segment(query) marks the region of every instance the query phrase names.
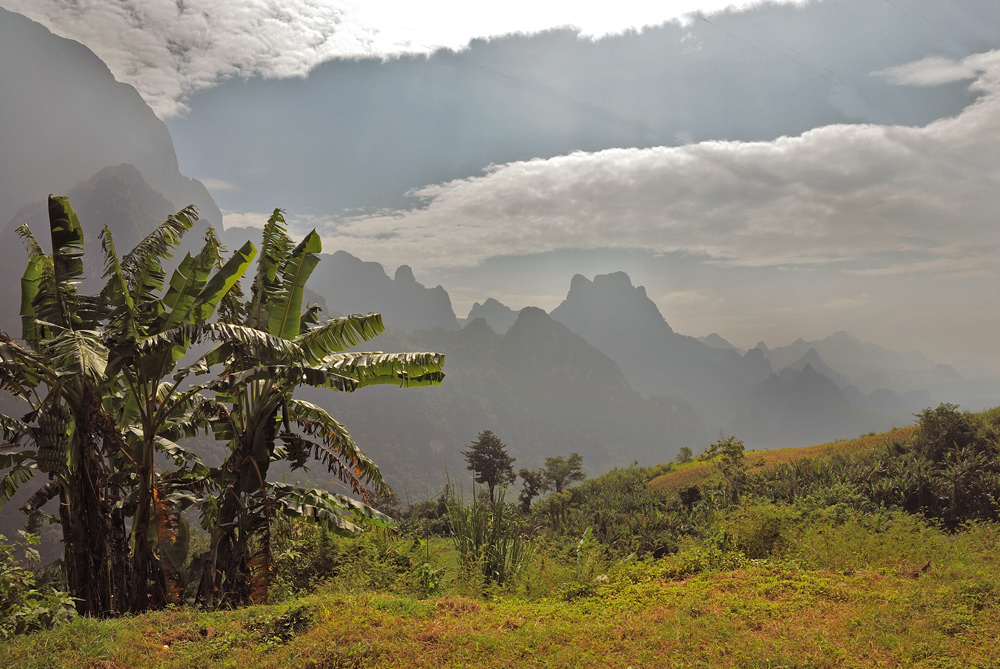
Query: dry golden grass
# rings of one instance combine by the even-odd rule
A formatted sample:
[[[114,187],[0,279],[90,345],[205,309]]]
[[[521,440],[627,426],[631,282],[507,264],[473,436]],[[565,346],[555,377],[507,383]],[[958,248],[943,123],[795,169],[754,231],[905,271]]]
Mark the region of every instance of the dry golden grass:
[[[807,458],[813,459],[838,454],[848,454],[873,449],[890,441],[899,442],[907,440],[916,428],[909,427],[896,429],[882,434],[865,436],[860,438],[810,446],[770,450],[750,451],[746,453],[747,463],[751,468],[770,467]],[[710,479],[714,469],[714,463],[696,461],[653,479],[649,484],[651,488],[672,493],[687,485],[700,484]]]

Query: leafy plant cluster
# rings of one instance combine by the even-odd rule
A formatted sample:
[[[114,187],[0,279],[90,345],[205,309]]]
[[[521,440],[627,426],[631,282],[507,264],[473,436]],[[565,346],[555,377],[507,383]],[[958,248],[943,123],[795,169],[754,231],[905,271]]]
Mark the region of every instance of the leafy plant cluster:
[[[918,413],[918,427],[911,440],[903,440],[889,436],[881,447],[869,452],[814,461],[802,460],[748,475],[746,486],[750,494],[760,498],[791,503],[804,497],[834,497],[862,511],[884,508],[895,508],[936,520],[953,532],[964,523],[979,520],[996,521],[1000,516],[1000,412],[995,410],[982,413],[961,412],[953,404],[944,404]]]
[[[33,568],[39,561],[37,550],[32,547],[38,544],[38,536],[21,531],[20,541],[9,543],[4,536],[0,534],[0,639],[41,629],[47,629],[73,618],[76,614],[73,599],[52,584],[42,581]],[[22,553],[22,559],[18,559],[18,553]]]
[[[198,216],[191,206],[172,216],[122,257],[107,226],[101,233],[105,283],[98,293],[84,294],[77,289],[83,274],[83,229],[66,198],[49,197],[51,253],[46,253],[29,228],[18,229],[28,248],[29,261],[21,282],[22,344],[0,332],[0,385],[23,402],[23,416],[0,416],[0,506],[39,472],[48,479],[21,509],[36,515],[48,501],[58,497],[66,582],[81,614],[105,616],[194,601],[211,608],[265,601],[274,570],[272,526],[281,515],[310,519],[343,534],[356,534],[365,524],[386,524],[389,519],[361,501],[346,496],[267,480],[271,463],[285,460],[293,470],[318,460],[364,502],[387,490],[377,466],[363,454],[344,427],[323,409],[293,396],[301,385],[348,392],[373,384],[420,386],[440,383],[443,355],[429,353],[346,352],[385,329],[378,313],[321,320],[318,307],[303,304],[306,281],[319,261],[320,241],[314,230],[296,245],[287,235],[282,213],[276,209],[264,228],[260,252],[248,241],[229,258],[210,228],[200,253],[184,256],[167,279],[166,263]],[[222,464],[210,468],[190,445],[206,433],[226,446]],[[189,556],[191,532],[183,512],[194,509],[208,538],[207,549]],[[256,256],[257,266],[246,297],[239,282]]]

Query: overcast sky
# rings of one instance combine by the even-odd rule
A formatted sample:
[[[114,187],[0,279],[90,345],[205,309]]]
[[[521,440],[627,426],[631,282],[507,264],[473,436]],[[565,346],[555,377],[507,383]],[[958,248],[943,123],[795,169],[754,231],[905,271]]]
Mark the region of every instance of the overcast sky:
[[[1000,4],[968,0],[825,0],[716,11],[727,2],[615,2],[589,14],[585,3],[466,3],[325,2],[321,0],[0,0],[1,5],[40,21],[57,33],[83,41],[105,60],[119,79],[133,84],[170,127],[184,173],[204,181],[226,213],[226,225],[261,224],[272,206],[284,206],[299,228],[318,226],[328,252],[341,248],[388,268],[409,263],[420,281],[447,287],[460,317],[490,295],[515,308],[533,304],[550,310],[564,297],[572,275],[624,270],[644,286],[676,331],[699,336],[715,331],[741,347],[823,337],[840,329],[891,348],[917,349],[945,363],[975,358],[999,367],[1000,305],[997,301],[1000,189]]]

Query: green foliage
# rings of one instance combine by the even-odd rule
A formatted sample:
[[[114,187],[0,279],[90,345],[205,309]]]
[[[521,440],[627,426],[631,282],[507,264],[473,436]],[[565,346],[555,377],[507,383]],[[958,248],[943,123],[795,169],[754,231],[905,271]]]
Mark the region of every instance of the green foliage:
[[[625,469],[617,469],[545,499],[533,508],[534,517],[545,520],[549,534],[559,537],[579,537],[590,528],[593,536],[608,553],[619,556],[631,554],[663,556],[676,551],[679,537],[688,533],[693,526],[691,513],[672,495],[652,489],[647,486],[654,469],[633,466]]]
[[[994,520],[1000,517],[1000,437],[1000,417],[994,412],[975,414],[957,411],[955,405],[943,405],[920,412],[918,428],[911,442],[899,441],[891,432],[878,448],[847,456],[843,455],[815,460],[804,459],[747,475],[745,486],[748,494],[776,501],[794,502],[804,497],[836,497],[859,511],[869,511],[883,507],[894,508],[939,520],[952,532],[970,520]]]
[[[743,442],[734,436],[719,439],[719,440],[712,444],[700,455],[699,459],[707,461],[717,459],[716,467],[723,480],[723,486],[722,491],[725,501],[730,504],[738,504],[745,488],[747,477],[747,468]]]
[[[271,648],[289,643],[295,636],[304,632],[313,624],[313,617],[308,607],[300,604],[290,608],[282,614],[273,618],[262,618],[251,619],[244,623],[244,628],[258,636],[258,643],[267,648]]]
[[[39,545],[38,535],[22,532],[20,541],[11,544],[0,534],[0,640],[12,635],[29,633],[42,629],[47,629],[70,620],[77,615],[73,600],[68,594],[41,582],[31,568],[23,566],[16,556],[20,552],[29,565],[39,562],[38,552],[31,546]]]
[[[518,476],[523,480],[522,489],[518,498],[520,505],[521,511],[526,514],[530,512],[532,501],[546,491],[548,487],[543,470],[534,470],[526,468],[519,469]]]
[[[918,419],[918,429],[914,439],[914,447],[924,458],[936,463],[941,462],[949,455],[973,447],[975,451],[980,452],[987,446],[983,439],[978,438],[981,423],[974,414],[967,412],[958,412],[958,405],[942,403],[938,407],[925,409],[916,415]]]
[[[491,501],[495,499],[495,488],[512,484],[515,480],[513,465],[515,459],[508,454],[504,442],[490,430],[484,430],[478,434],[477,439],[461,452],[468,465],[468,469],[474,473],[474,480],[488,488]]]
[[[191,206],[170,217],[120,259],[108,228],[101,233],[106,285],[97,295],[80,295],[76,287],[83,273],[83,229],[66,198],[49,197],[52,253],[47,255],[27,227],[18,231],[28,246],[29,263],[22,280],[22,326],[27,349],[0,335],[0,379],[4,388],[23,399],[30,411],[22,422],[4,417],[0,424],[10,448],[0,456],[0,506],[39,469],[54,479],[32,498],[32,510],[58,494],[68,582],[82,613],[105,615],[182,603],[195,582],[198,601],[206,606],[237,605],[266,598],[273,566],[270,525],[279,513],[313,520],[336,532],[357,533],[362,525],[385,525],[389,519],[357,500],[328,492],[267,481],[270,463],[285,459],[295,469],[317,459],[364,500],[387,489],[377,466],[364,455],[343,426],[323,409],[292,396],[302,384],[348,392],[364,386],[390,383],[409,388],[440,383],[444,356],[433,353],[344,352],[385,329],[378,313],[320,321],[314,308],[302,304],[306,281],[318,261],[322,244],[314,231],[296,246],[285,235],[283,215],[276,209],[266,227],[250,301],[241,304],[239,282],[257,252],[249,241],[228,259],[211,228],[199,253],[182,258],[167,281],[164,265],[198,216]],[[209,431],[230,449],[220,467],[209,468],[179,441]],[[188,524],[180,512],[195,506],[210,537],[208,549],[189,560]],[[209,340],[216,345],[190,365],[177,367],[191,346]],[[204,385],[191,384],[191,377],[216,372]],[[158,467],[157,452],[166,456],[175,469]],[[208,322],[218,311],[225,322]]]
[[[568,456],[545,457],[545,465],[542,471],[543,480],[548,488],[554,489],[556,493],[561,492],[576,482],[582,481],[587,477],[582,468],[582,456],[576,453],[572,453]]]
[[[448,502],[448,509],[452,539],[463,567],[469,574],[478,574],[484,583],[502,586],[511,584],[523,567],[531,552],[531,541],[522,518],[514,505],[505,502],[505,491],[502,487],[495,500],[490,501],[475,499],[467,506],[459,499],[451,498]]]
[[[678,464],[685,464],[691,462],[693,459],[693,452],[691,448],[686,446],[682,446],[679,450],[678,454],[675,459]]]

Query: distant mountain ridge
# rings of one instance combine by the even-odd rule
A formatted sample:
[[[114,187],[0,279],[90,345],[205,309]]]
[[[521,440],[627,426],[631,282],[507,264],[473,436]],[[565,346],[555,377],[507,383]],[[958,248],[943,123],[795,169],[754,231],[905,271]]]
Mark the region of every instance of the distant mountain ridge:
[[[801,370],[790,370],[792,374],[772,375],[745,397],[735,416],[726,426],[726,432],[738,435],[751,448],[777,448],[825,442],[854,436],[870,431],[892,427],[892,418],[876,415],[852,405],[835,382],[806,363]]]
[[[743,394],[773,372],[771,365],[760,352],[753,350],[742,356],[737,351],[710,347],[694,338],[676,333],[668,324],[643,287],[634,287],[627,273],[618,272],[607,275],[597,275],[592,282],[581,275],[574,276],[566,299],[550,313],[553,318],[563,323],[590,343],[616,360],[633,387],[646,395],[682,396],[696,406],[710,424],[721,424],[730,418]]]
[[[887,386],[897,392],[905,392],[915,387],[926,386],[936,381],[933,362],[917,351],[901,352],[884,348],[875,344],[864,342],[841,330],[821,340],[807,342],[800,338],[788,346],[771,349],[758,344],[765,356],[777,370],[794,364],[812,349],[820,356],[830,368],[834,369],[851,384],[866,392]]]
[[[65,193],[78,216],[84,231],[84,279],[80,287],[85,291],[96,291],[102,284],[104,254],[101,249],[100,232],[106,225],[111,230],[119,256],[125,254],[158,225],[178,209],[175,205],[147,182],[135,166],[124,164],[102,170]],[[9,250],[9,261],[0,265],[0,285],[16,287],[29,259],[23,243],[17,236],[15,230],[21,224],[27,225],[43,248],[49,249],[50,243],[47,201],[39,201],[26,206],[17,212],[6,229],[0,232],[0,245]],[[0,299],[0,327],[15,335],[20,335],[19,297],[16,293]],[[200,246],[206,225],[199,222],[183,239],[182,250]]]
[[[393,278],[389,277],[380,263],[363,261],[344,251],[338,251],[332,254],[324,254],[310,280],[310,287],[325,298],[329,309],[342,313],[351,313],[376,311],[382,313],[386,327],[408,332],[419,329],[431,329],[437,327],[453,330],[459,329],[459,324],[452,307],[450,297],[441,285],[429,288],[417,282],[410,267],[404,264],[396,269]]]
[[[517,319],[519,313],[492,297],[487,299],[482,304],[476,301],[463,323],[470,323],[478,318],[483,318],[495,332],[502,334],[507,332]]]
[[[710,430],[693,406],[677,398],[645,398],[633,389],[616,363],[542,310],[528,306],[505,334],[498,334],[482,319],[476,319],[459,330],[418,330],[406,335],[398,331],[387,332],[373,342],[381,350],[431,350],[445,353],[447,378],[441,386],[411,391],[379,386],[350,394],[314,393],[306,396],[330,409],[348,428],[359,444],[382,468],[397,491],[409,490],[411,494],[436,494],[446,481],[445,471],[453,484],[469,480],[460,451],[482,429],[492,429],[507,443],[510,454],[517,458],[516,468],[541,466],[544,457],[580,452],[586,471],[596,472],[631,463],[651,464],[671,460],[683,445],[696,450],[710,440]]]

